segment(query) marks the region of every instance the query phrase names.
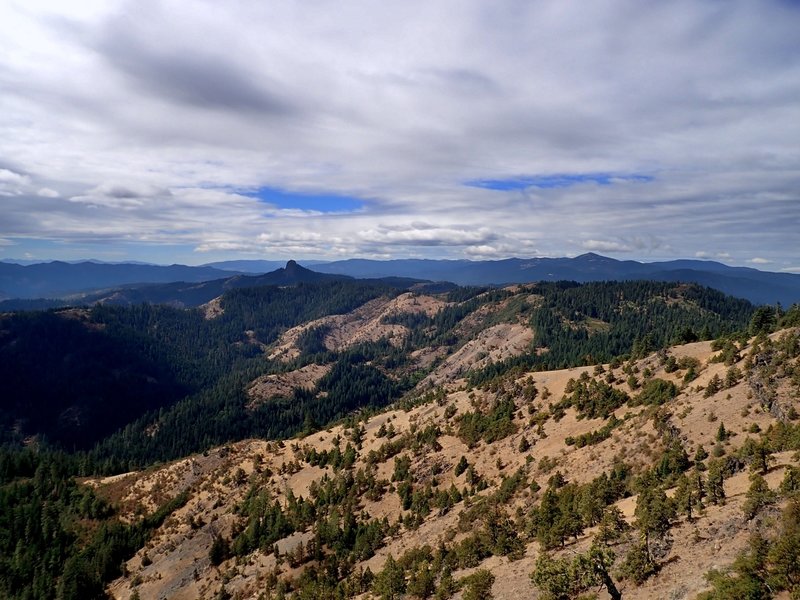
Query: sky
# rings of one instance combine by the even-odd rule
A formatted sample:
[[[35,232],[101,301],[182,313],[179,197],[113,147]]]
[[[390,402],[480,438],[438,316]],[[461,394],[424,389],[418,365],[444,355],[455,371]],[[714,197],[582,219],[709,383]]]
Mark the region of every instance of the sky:
[[[0,4],[0,258],[131,260],[194,264],[230,259],[453,258],[483,259],[576,255],[590,251],[618,258],[649,261],[698,257],[774,271],[800,272],[800,2],[787,0],[601,0],[577,3],[562,0],[248,1],[82,0],[78,2],[6,0]]]

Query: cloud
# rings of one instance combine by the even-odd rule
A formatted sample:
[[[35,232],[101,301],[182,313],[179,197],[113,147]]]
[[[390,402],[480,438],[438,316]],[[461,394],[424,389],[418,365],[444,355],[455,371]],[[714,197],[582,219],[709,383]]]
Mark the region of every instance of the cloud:
[[[606,240],[590,240],[583,241],[582,246],[586,250],[602,252],[620,252],[625,253],[634,251],[632,247],[622,242]]]
[[[413,223],[406,226],[384,226],[360,232],[359,236],[361,240],[375,244],[422,246],[469,246],[482,245],[497,239],[497,235],[493,233],[487,228],[470,229],[466,228],[439,227],[426,223]]]
[[[50,188],[44,187],[38,190],[37,195],[48,198],[55,198],[60,197],[60,193],[56,190]]]
[[[749,259],[747,262],[754,264],[760,265],[771,264],[773,261],[760,257],[756,257]]]
[[[138,208],[146,210],[155,204],[163,205],[171,200],[173,194],[170,190],[151,185],[133,182],[125,183],[104,183],[88,191],[84,194],[76,195],[68,198],[69,202],[83,204],[95,208],[103,207],[107,208],[127,210]]]
[[[24,184],[28,182],[28,177],[19,173],[6,169],[0,168],[0,184]]]
[[[5,196],[7,197],[20,195],[22,193],[22,189],[29,183],[29,176],[7,169],[0,168],[0,196]]]
[[[681,0],[661,6],[614,1],[574,7],[555,0],[527,3],[499,0],[489,11],[481,0],[380,4],[359,0],[342,4],[196,2],[192,6],[159,0],[121,0],[75,5],[10,1],[0,11],[0,158],[0,187],[0,236],[16,239],[24,251],[44,239],[74,244],[93,241],[117,255],[134,248],[142,260],[150,248],[178,244],[216,255],[303,253],[304,257],[372,256],[487,257],[576,254],[589,250],[649,259],[695,256],[748,263],[746,257],[766,257],[778,264],[800,263],[796,226],[800,219],[800,57],[796,51],[800,6],[786,1],[703,3]],[[269,203],[235,190],[268,190],[285,192],[285,201]],[[358,210],[338,210],[324,198],[348,198]]]
[[[292,108],[262,86],[264,78],[255,73],[249,73],[234,61],[210,52],[194,40],[190,43],[160,35],[154,35],[149,30],[151,19],[155,16],[158,30],[158,18],[166,15],[148,15],[135,11],[133,24],[129,15],[109,21],[94,46],[114,70],[129,78],[133,84],[163,100],[210,110],[233,111],[244,111],[248,113],[285,115],[292,112]]]
[[[463,252],[466,257],[476,260],[493,260],[505,258],[513,256],[538,256],[542,253],[531,243],[497,243],[493,244],[470,245],[464,248]]]
[[[706,259],[731,259],[731,254],[727,252],[713,252],[699,251],[694,254],[695,258]]]

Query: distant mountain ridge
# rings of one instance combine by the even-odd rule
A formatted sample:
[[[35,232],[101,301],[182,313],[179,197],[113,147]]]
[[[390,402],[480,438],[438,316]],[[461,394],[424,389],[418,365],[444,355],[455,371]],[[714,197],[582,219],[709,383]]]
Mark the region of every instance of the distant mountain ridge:
[[[11,312],[21,310],[44,310],[68,306],[102,304],[123,305],[148,304],[161,304],[184,308],[198,307],[231,290],[269,286],[289,287],[304,284],[310,284],[355,281],[355,278],[345,275],[315,272],[300,265],[291,259],[285,266],[261,275],[227,274],[229,276],[208,281],[180,281],[165,283],[132,284],[71,294],[52,299],[42,298],[32,299],[28,298],[0,300],[0,312]],[[413,278],[397,277],[382,277],[384,278],[360,279],[358,283],[377,285],[395,289],[410,289],[429,292],[446,292],[458,286],[444,282],[434,283]]]
[[[195,283],[191,282],[178,282],[130,287],[105,291],[84,296],[81,301],[88,303],[135,304],[146,302],[153,304],[168,304],[187,307],[199,306],[233,289],[274,285],[287,286],[305,283],[316,283],[334,281],[353,280],[350,276],[334,274],[318,273],[305,268],[290,259],[285,266],[263,275],[249,275],[237,274],[228,277]]]
[[[315,269],[321,272],[345,274],[357,277],[374,277],[391,276],[422,277],[433,280],[446,280],[461,285],[501,285],[542,281],[572,280],[581,283],[608,280],[645,280],[698,283],[759,304],[773,304],[777,302],[787,305],[800,302],[800,275],[795,274],[767,272],[745,267],[731,267],[718,262],[697,260],[680,260],[646,263],[629,260],[622,261],[592,253],[588,253],[572,258],[514,258],[492,261],[406,259],[385,261],[353,259],[316,265]]]
[[[79,294],[87,301],[99,301],[113,290],[123,301],[174,302],[190,306],[216,290],[215,296],[227,289],[260,285],[290,285],[305,281],[319,281],[318,275],[375,279],[400,278],[421,281],[446,281],[461,285],[503,285],[541,281],[571,280],[581,283],[609,280],[642,280],[697,283],[758,304],[774,304],[778,302],[786,306],[800,302],[800,274],[768,272],[746,267],[732,267],[718,262],[686,259],[649,263],[627,260],[618,260],[593,253],[588,253],[572,258],[513,258],[489,261],[415,259],[378,260],[354,259],[330,262],[302,261],[313,271],[292,260],[285,266],[272,271],[278,263],[274,261],[229,261],[196,267],[180,265],[161,266],[126,263],[118,264],[92,262],[68,263],[57,261],[26,266],[0,262],[0,298],[62,298]]]
[[[87,291],[133,284],[168,283],[179,281],[192,282],[200,282],[232,276],[231,272],[208,267],[195,267],[175,264],[166,266],[131,263],[101,263],[93,261],[74,263],[59,261],[24,265],[0,262],[0,298],[54,298]]]
[[[267,273],[284,266],[286,261],[276,260],[266,260],[253,259],[249,260],[233,260],[208,263],[200,266],[216,268],[225,271],[233,271],[250,274],[262,274]],[[320,264],[324,264],[329,261],[303,261],[304,266],[309,267],[314,267]]]

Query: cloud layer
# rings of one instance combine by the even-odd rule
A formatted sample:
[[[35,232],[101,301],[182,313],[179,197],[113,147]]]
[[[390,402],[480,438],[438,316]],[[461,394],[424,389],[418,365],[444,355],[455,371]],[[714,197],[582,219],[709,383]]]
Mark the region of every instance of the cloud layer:
[[[162,248],[186,252],[194,262],[239,256],[331,258],[345,256],[489,257],[575,254],[589,250],[644,259],[703,256],[779,270],[800,267],[800,6],[784,0],[580,3],[459,0],[428,2],[244,2],[124,0],[70,4],[13,0],[0,10],[0,254],[17,257],[48,242],[67,252],[119,257],[122,247],[140,257],[164,258]],[[266,187],[286,193],[351,197],[358,209],[347,212],[292,208],[290,200],[274,205],[254,193]]]

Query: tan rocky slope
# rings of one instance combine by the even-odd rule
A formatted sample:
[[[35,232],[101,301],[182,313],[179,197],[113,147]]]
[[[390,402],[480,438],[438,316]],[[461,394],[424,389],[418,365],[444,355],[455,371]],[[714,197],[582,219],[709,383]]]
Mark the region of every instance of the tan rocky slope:
[[[448,303],[436,297],[408,292],[393,298],[377,298],[346,314],[326,316],[287,330],[270,353],[268,358],[289,361],[298,357],[300,352],[296,345],[299,337],[306,331],[320,327],[326,327],[327,332],[323,343],[329,350],[340,351],[359,343],[376,341],[382,338],[389,338],[399,344],[408,334],[408,329],[401,325],[385,323],[386,318],[404,313],[434,315]]]
[[[710,454],[702,465],[727,464],[724,505],[706,501],[692,521],[677,514],[657,556],[658,572],[639,585],[618,575],[624,557],[639,540],[637,531],[628,532],[609,546],[615,552],[614,580],[624,598],[693,598],[709,586],[703,575],[712,568],[726,568],[747,545],[752,530],[768,527],[778,508],[765,508],[754,520],[744,518],[753,441],[780,422],[794,427],[798,402],[798,330],[773,333],[769,341],[741,343],[725,362],[709,342],[689,344],[623,364],[523,374],[491,382],[485,389],[470,389],[456,376],[411,404],[285,442],[244,441],[142,472],[92,482],[101,493],[116,500],[131,521],[187,489],[190,496],[126,566],[126,575],[109,586],[110,595],[119,599],[269,598],[308,585],[308,575],[330,567],[334,543],[325,543],[320,523],[343,524],[352,513],[357,523],[375,523],[381,533],[367,550],[340,549],[337,578],[348,577],[350,595],[368,598],[381,589],[376,583],[369,592],[359,573],[379,574],[387,562],[428,544],[435,553],[451,550],[452,577],[456,582],[484,568],[495,576],[490,590],[495,598],[544,598],[529,577],[543,548],[534,515],[550,489],[580,489],[604,473],[629,481],[656,465],[671,496],[679,469],[670,476],[670,461],[682,447],[692,462],[700,445]],[[266,523],[268,509],[251,510],[258,495],[290,516],[299,499],[315,500],[317,513],[274,542],[250,549],[238,539]],[[599,527],[590,523],[554,546],[554,557],[570,557],[587,550]],[[788,466],[798,464],[797,452],[775,451],[764,479],[776,491]],[[580,404],[580,390],[601,389],[607,400],[616,389],[635,400],[591,410]],[[478,532],[497,532],[505,524],[509,546],[490,540],[496,550],[470,557],[469,546]],[[647,381],[674,382],[677,395],[664,402],[636,403],[640,390],[665,389]],[[636,490],[613,500],[629,524],[635,524]],[[407,592],[425,588],[416,572],[406,574]],[[445,597],[442,572],[432,574],[431,585]],[[214,542],[227,542],[232,549],[213,554]],[[328,505],[320,499],[327,495],[345,499]],[[452,593],[455,599],[470,591],[469,585]],[[403,489],[411,490],[404,507]],[[387,308],[374,306],[376,316]],[[468,469],[458,466],[464,456]],[[583,399],[598,400],[588,392]]]

